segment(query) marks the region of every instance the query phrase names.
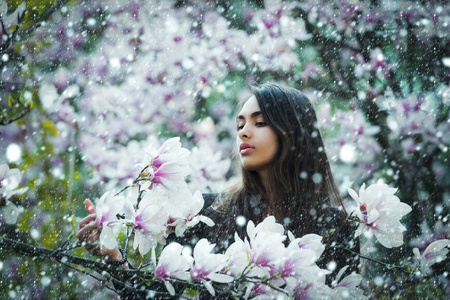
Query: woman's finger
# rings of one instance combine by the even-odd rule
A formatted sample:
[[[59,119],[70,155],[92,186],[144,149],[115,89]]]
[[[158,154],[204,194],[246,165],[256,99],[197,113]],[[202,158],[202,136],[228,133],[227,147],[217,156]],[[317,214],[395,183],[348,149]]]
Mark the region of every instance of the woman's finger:
[[[96,218],[96,214],[91,214],[84,218],[79,222],[79,229],[83,228],[84,227],[95,220]]]
[[[91,222],[87,224],[83,227],[79,229],[76,235],[77,239],[84,241],[91,232],[95,229],[97,229],[95,222],[91,221],[93,222]]]
[[[86,210],[89,214],[95,214],[96,212],[95,207],[91,200],[87,199],[84,202]]]
[[[100,236],[100,231],[96,231],[87,236],[86,243],[92,245],[97,245],[99,244]]]

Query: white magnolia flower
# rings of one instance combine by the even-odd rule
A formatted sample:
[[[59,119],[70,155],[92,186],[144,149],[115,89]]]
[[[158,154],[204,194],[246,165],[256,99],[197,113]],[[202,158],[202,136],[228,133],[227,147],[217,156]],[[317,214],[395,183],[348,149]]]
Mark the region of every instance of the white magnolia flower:
[[[322,237],[314,234],[310,234],[298,239],[292,239],[290,244],[284,251],[280,252],[278,257],[274,262],[274,266],[270,272],[271,276],[276,275],[278,276],[271,280],[272,284],[279,286],[286,284],[295,287],[299,283],[307,281],[314,282],[325,282],[325,275],[332,273],[328,270],[320,269],[315,262],[321,255],[324,249],[324,246],[321,242]],[[293,236],[292,233],[289,233],[291,239]]]
[[[284,229],[282,225],[275,222],[275,218],[273,216],[269,216],[256,226],[250,220],[247,225],[247,234],[249,239],[245,241],[246,246],[250,261],[252,263],[259,267],[259,269],[253,269],[251,275],[256,276],[262,276],[269,275],[269,272],[274,269],[276,264],[275,261],[286,251],[283,242],[287,237],[283,235]]]
[[[403,236],[402,232],[407,229],[400,223],[400,219],[411,211],[411,206],[399,201],[401,200],[393,194],[398,190],[385,184],[378,183],[370,186],[366,189],[364,184],[360,187],[359,196],[353,189],[348,189],[350,196],[359,204],[355,211],[356,215],[362,222],[359,226],[355,234],[359,236],[366,230],[371,230],[379,242],[384,246],[388,248],[397,247],[403,245]]]
[[[261,300],[272,299],[278,299],[283,300],[292,299],[292,297],[288,297],[284,292],[278,291],[269,286],[269,285],[261,283],[248,283],[246,286],[246,293],[244,294],[244,298],[245,300],[249,299],[250,296],[252,296],[251,299]]]
[[[209,227],[214,226],[214,222],[209,218],[198,214],[204,206],[204,200],[200,191],[196,191],[193,196],[189,189],[186,189],[181,192],[169,195],[170,198],[164,206],[166,212],[170,215],[170,219],[174,221],[168,226],[175,227],[175,236],[181,236],[186,230],[195,226],[200,222],[206,223]]]
[[[25,193],[28,189],[27,187],[19,189],[17,189],[19,185],[22,178],[22,175],[19,169],[10,169],[7,164],[2,164],[0,167],[0,199],[9,200],[12,196],[19,195]]]
[[[0,214],[7,225],[8,224],[16,224],[19,216],[20,212],[19,208],[10,201],[8,200],[6,200],[6,206],[1,209]]]
[[[25,193],[28,189],[27,187],[18,189],[19,184],[22,178],[22,174],[21,174],[19,169],[10,169],[7,164],[2,164],[0,167],[0,202],[5,200],[5,206],[0,210],[0,214],[7,225],[8,224],[14,224],[17,222],[20,210],[15,204],[8,200],[13,196],[18,195]]]
[[[296,287],[294,291],[295,299],[309,300],[322,299],[334,299],[331,297],[333,290],[323,282],[319,281],[303,280],[299,282]]]
[[[289,239],[291,242],[291,244],[295,244],[301,249],[307,249],[312,250],[314,251],[316,256],[315,260],[317,260],[322,254],[325,249],[325,247],[322,243],[322,237],[316,234],[307,234],[300,238],[295,238],[293,234],[289,230],[288,235]]]
[[[211,244],[205,239],[199,240],[193,250],[195,265],[191,269],[191,276],[193,280],[201,281],[209,292],[214,296],[215,295],[215,291],[211,284],[207,279],[218,282],[223,283],[227,283],[233,281],[233,277],[223,274],[217,273],[222,270],[225,266],[227,259],[226,255],[220,254],[214,254],[210,253],[215,246],[215,244]]]
[[[431,243],[425,250],[421,256],[418,248],[413,248],[413,252],[419,262],[422,273],[426,275],[430,271],[429,267],[434,264],[445,260],[449,250],[445,248],[450,246],[450,239],[443,239],[441,240],[437,240]]]
[[[341,280],[341,278],[345,271],[347,270],[348,266],[345,266],[340,270],[335,279],[332,285],[333,292],[330,298],[333,299],[353,299],[357,300],[362,299],[368,299],[368,297],[364,296],[363,292],[358,286],[361,284],[362,276],[354,273],[347,276]]]
[[[238,234],[235,232],[235,242],[228,247],[224,255],[228,257],[225,270],[226,274],[231,276],[236,277],[242,274],[242,273],[249,264],[249,258],[246,250],[246,246],[243,240],[239,238]]]

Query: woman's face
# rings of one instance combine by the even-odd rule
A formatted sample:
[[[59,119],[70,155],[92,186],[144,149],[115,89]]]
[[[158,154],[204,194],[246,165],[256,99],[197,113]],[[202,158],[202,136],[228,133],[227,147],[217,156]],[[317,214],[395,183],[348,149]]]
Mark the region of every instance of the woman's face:
[[[260,175],[264,172],[268,172],[270,166],[274,159],[278,149],[278,138],[275,132],[264,120],[258,103],[254,95],[246,101],[236,119],[238,128],[237,141],[237,145],[243,167],[248,170],[257,171]]]

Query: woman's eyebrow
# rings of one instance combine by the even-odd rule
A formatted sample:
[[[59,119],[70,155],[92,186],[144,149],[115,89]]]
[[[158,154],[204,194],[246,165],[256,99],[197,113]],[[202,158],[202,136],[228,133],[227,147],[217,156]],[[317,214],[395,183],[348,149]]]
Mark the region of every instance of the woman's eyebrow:
[[[254,118],[262,114],[261,111],[256,111],[252,113],[251,112],[250,118]],[[245,117],[242,115],[238,115],[236,118],[236,120],[245,120]]]

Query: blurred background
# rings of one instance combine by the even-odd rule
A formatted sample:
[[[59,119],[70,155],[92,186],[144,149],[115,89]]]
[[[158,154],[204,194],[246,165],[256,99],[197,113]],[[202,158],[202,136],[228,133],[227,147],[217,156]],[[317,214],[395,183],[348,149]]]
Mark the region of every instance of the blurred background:
[[[191,149],[191,173],[187,179],[192,190],[220,192],[236,180],[233,165],[236,126],[234,118],[236,102],[247,95],[247,82],[275,82],[303,90],[315,107],[336,182],[348,206],[355,205],[346,192],[349,187],[356,189],[380,180],[398,189],[397,196],[414,210],[402,221],[408,229],[403,247],[386,250],[376,245],[364,247],[363,252],[386,263],[405,264],[413,260],[412,248],[417,247],[422,252],[433,240],[449,238],[450,170],[450,1],[366,0],[245,1],[69,0],[0,0],[1,29],[0,56],[0,163],[23,171],[22,187],[28,187],[27,193],[9,199],[22,211],[16,224],[7,224],[0,218],[0,234],[15,237],[31,244],[52,248],[59,247],[76,228],[78,220],[86,215],[83,204],[84,198],[97,199],[105,190],[124,187],[137,175],[136,163],[141,162],[145,148],[151,143],[157,147],[168,138],[179,135],[184,147]],[[31,259],[0,249],[0,299],[100,299],[117,296],[89,276],[47,260]],[[363,283],[367,295],[380,299],[441,298],[450,293],[449,260],[436,265],[427,279],[415,278],[371,263],[365,270]],[[85,257],[87,252],[80,249],[74,252]]]

